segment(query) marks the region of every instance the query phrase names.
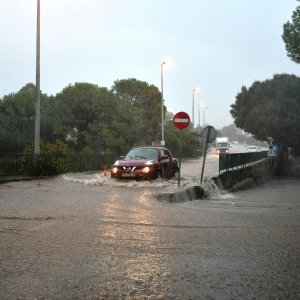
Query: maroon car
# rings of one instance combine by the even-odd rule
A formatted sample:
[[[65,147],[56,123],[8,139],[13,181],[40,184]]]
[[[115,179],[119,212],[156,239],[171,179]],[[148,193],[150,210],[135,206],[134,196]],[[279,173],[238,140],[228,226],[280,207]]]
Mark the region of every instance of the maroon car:
[[[129,151],[125,157],[122,156],[120,160],[116,161],[113,165],[111,171],[111,178],[122,178],[145,179],[149,180],[158,178],[159,177],[165,178],[169,178],[173,177],[178,170],[178,166],[176,158],[173,157],[168,149],[161,147],[156,147],[153,146],[149,147],[140,147],[134,148]]]

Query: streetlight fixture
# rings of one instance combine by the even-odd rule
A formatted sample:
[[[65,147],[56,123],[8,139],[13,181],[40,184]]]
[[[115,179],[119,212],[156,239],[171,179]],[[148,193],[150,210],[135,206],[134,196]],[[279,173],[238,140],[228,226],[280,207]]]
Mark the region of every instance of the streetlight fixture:
[[[37,0],[37,23],[36,44],[36,92],[35,113],[35,133],[34,150],[34,154],[40,154],[40,0]]]
[[[161,145],[165,145],[164,134],[164,104],[163,87],[163,65],[167,64],[166,63],[166,61],[162,61],[161,64],[160,69],[161,67],[161,136],[162,140],[161,141]]]

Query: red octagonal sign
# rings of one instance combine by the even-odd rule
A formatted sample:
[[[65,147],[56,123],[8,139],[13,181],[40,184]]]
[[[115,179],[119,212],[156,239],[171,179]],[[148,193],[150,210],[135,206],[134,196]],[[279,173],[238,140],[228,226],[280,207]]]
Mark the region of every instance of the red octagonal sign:
[[[190,118],[188,114],[184,112],[180,112],[176,113],[173,120],[174,126],[175,126],[180,129],[184,129],[184,128],[188,127],[188,126],[190,122]]]

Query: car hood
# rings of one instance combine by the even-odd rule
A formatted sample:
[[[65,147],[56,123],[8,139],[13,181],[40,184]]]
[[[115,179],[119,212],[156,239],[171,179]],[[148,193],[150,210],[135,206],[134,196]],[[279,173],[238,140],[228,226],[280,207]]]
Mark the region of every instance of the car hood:
[[[114,165],[121,166],[144,166],[147,162],[151,161],[154,163],[152,164],[159,163],[155,160],[145,159],[139,159],[137,160],[120,160],[116,161]]]

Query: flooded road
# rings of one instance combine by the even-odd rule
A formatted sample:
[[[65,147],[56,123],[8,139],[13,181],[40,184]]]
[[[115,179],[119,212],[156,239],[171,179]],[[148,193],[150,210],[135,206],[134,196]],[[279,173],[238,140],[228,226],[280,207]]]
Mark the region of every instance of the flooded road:
[[[299,204],[300,180],[292,179],[277,179],[261,187],[233,194],[212,194],[210,199],[179,203],[168,203],[157,201],[155,195],[165,190],[174,191],[178,188],[176,179],[167,181],[159,179],[153,182],[113,181],[99,173],[95,174],[68,174],[50,179],[22,182],[13,182],[0,185],[0,299],[255,299],[299,299],[300,216]],[[199,182],[201,167],[198,160],[182,163],[182,188]],[[214,154],[207,158],[211,165],[204,174],[215,173]]]
[[[149,181],[138,181],[130,179],[123,179],[119,180],[111,179],[108,172],[108,176],[104,176],[102,172],[97,173],[87,174],[79,173],[62,175],[65,181],[80,183],[87,185],[99,185],[115,187],[143,187],[158,188],[160,187],[164,190],[178,190],[178,176],[168,180],[160,179]],[[201,172],[202,171],[203,158],[197,159],[183,160],[181,167],[181,176],[180,187],[184,188],[187,187],[200,184]],[[209,153],[206,158],[205,166],[204,171],[204,177],[210,178],[219,174],[218,156],[214,153]]]

